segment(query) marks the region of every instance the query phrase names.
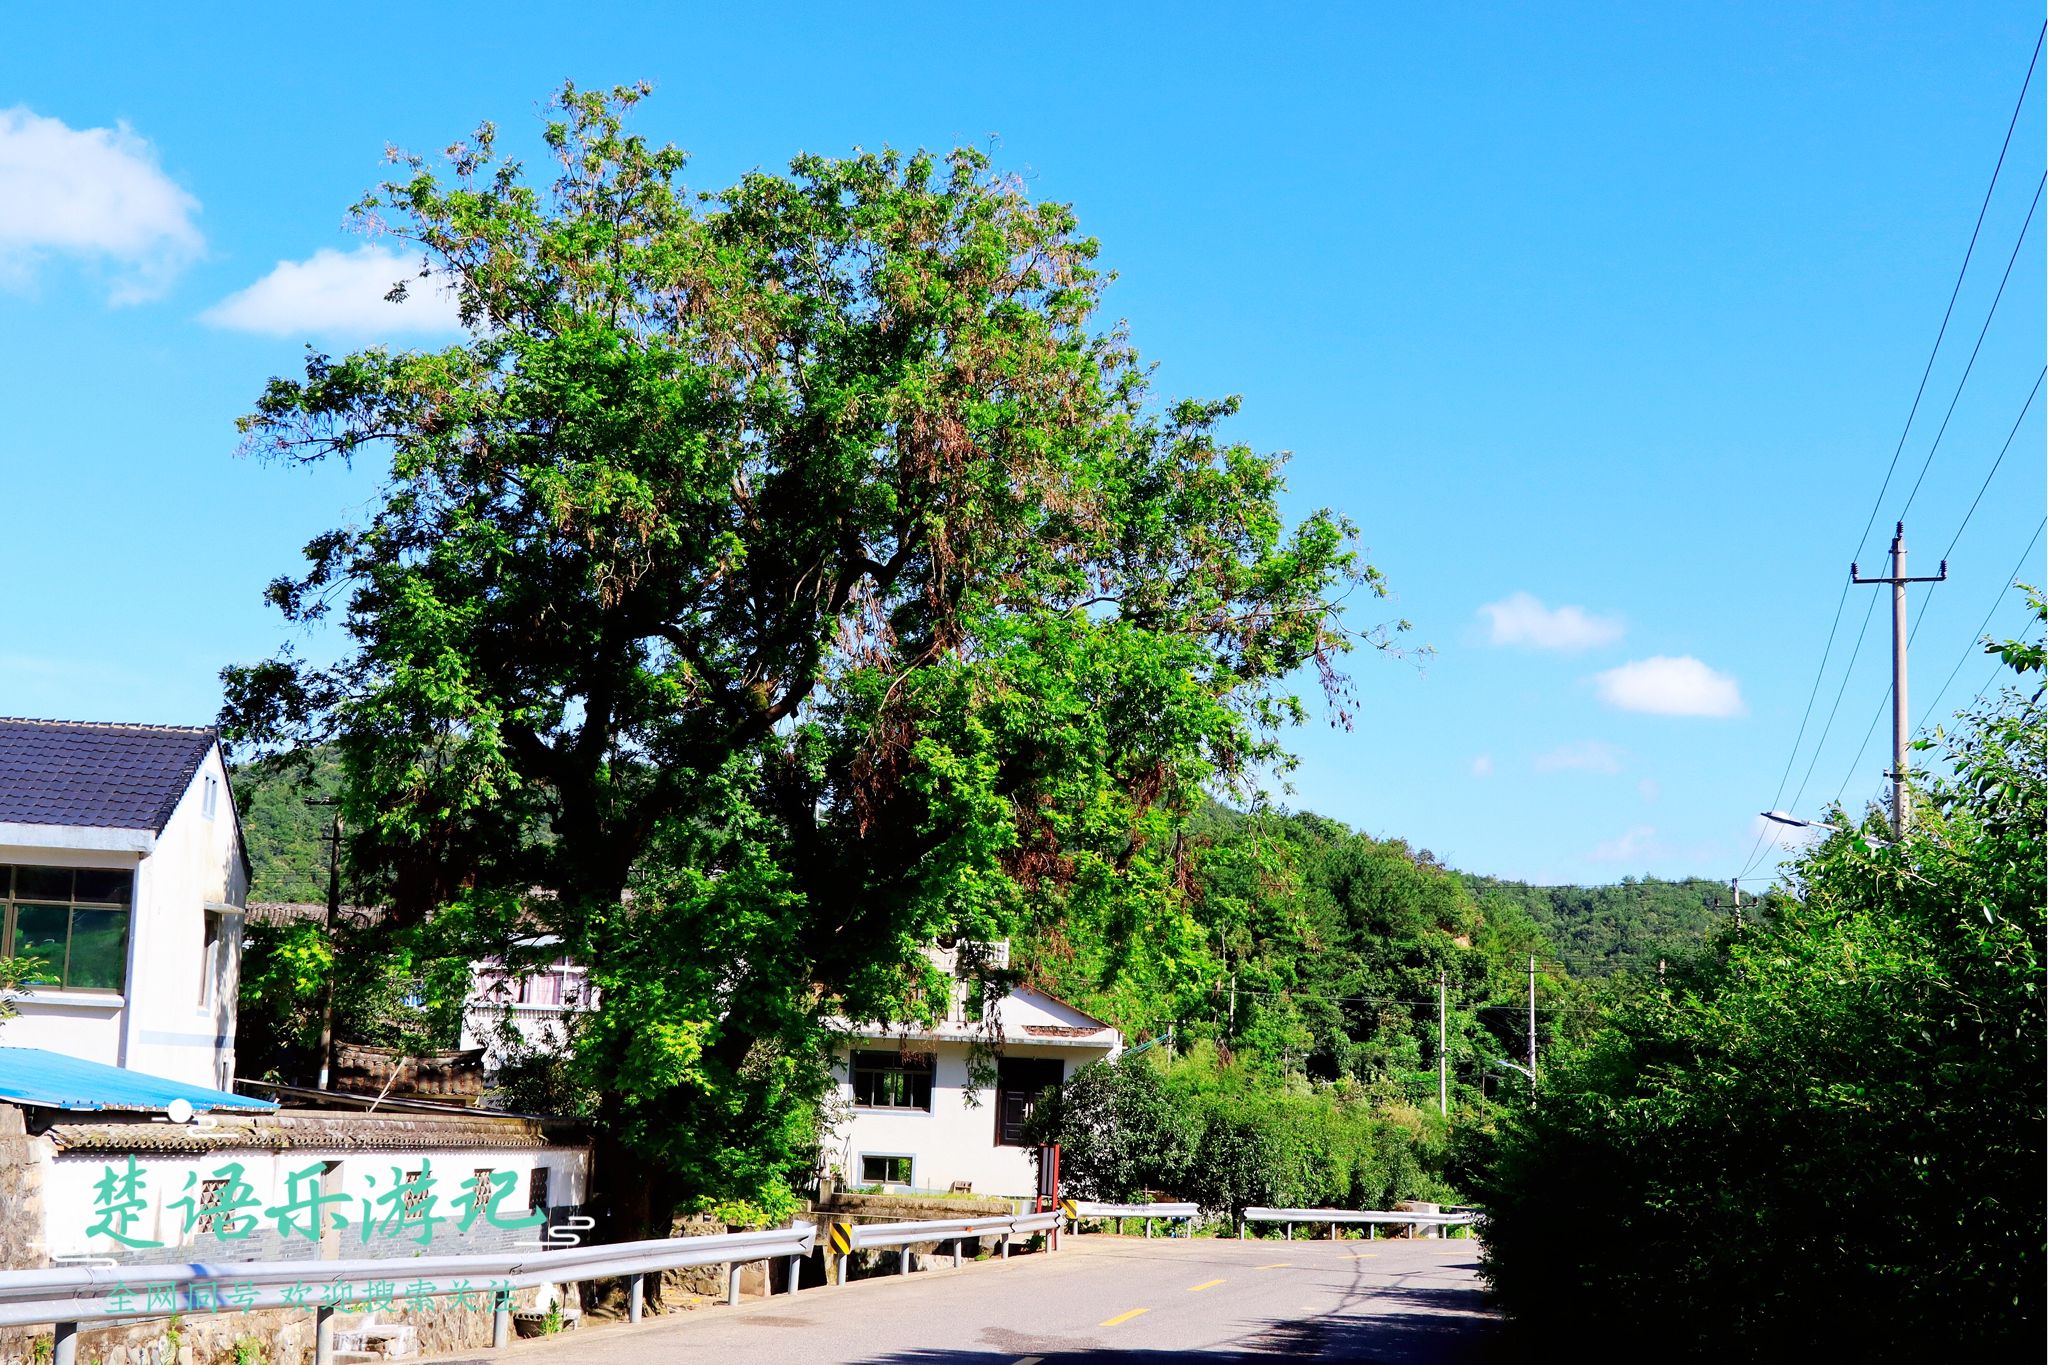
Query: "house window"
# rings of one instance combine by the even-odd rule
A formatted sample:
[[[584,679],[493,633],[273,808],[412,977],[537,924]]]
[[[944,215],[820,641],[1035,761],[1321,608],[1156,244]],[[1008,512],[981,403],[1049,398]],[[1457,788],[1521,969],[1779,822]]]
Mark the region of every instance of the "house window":
[[[550,1182],[550,1170],[543,1166],[537,1166],[530,1172],[528,1186],[528,1206],[530,1210],[545,1211],[549,1208]]]
[[[209,911],[204,914],[204,937],[198,997],[198,1003],[203,1008],[211,1007],[215,999],[215,985],[221,962],[222,922],[219,914]]]
[[[851,1071],[855,1105],[859,1107],[930,1110],[933,1068],[933,1054],[889,1051],[855,1051],[852,1058]]]
[[[906,1155],[872,1155],[864,1154],[861,1159],[861,1183],[873,1185],[912,1185],[913,1157]]]
[[[30,984],[93,991],[119,992],[124,986],[133,873],[125,870],[79,869],[0,865],[0,905],[4,905],[4,941],[0,955],[38,958],[41,964],[28,979]]]
[[[218,796],[218,782],[213,776],[209,775],[203,779],[202,812],[204,819],[212,820],[216,817]]]
[[[422,1171],[407,1171],[405,1177],[406,1188],[401,1200],[401,1221],[411,1222],[422,1218],[432,1198],[431,1188],[421,1186]]]
[[[494,1170],[490,1168],[479,1168],[474,1170],[476,1187],[472,1202],[477,1212],[482,1213],[487,1212],[494,1189]]]
[[[996,1105],[997,1141],[999,1145],[1025,1146],[1024,1127],[1044,1091],[1059,1086],[1063,1079],[1064,1063],[1058,1059],[1001,1058],[997,1065]]]

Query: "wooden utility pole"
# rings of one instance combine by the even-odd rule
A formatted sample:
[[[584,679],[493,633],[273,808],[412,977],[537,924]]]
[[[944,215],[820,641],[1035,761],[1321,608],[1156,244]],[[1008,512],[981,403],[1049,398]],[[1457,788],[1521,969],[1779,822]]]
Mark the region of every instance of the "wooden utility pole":
[[[1892,704],[1893,715],[1892,824],[1895,838],[1904,839],[1910,818],[1909,768],[1907,754],[1910,739],[1907,697],[1907,629],[1906,586],[1911,583],[1945,581],[1946,560],[1941,561],[1938,576],[1913,578],[1906,575],[1906,551],[1902,521],[1897,523],[1890,549],[1891,573],[1887,576],[1863,578],[1856,564],[1852,562],[1852,583],[1860,585],[1888,584],[1892,589],[1892,619],[1893,665]]]

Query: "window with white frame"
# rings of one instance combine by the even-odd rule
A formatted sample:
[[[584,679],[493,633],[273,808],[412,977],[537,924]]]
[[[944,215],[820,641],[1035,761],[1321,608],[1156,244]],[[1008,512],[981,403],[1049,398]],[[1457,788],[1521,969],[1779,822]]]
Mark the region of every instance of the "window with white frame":
[[[861,1183],[871,1185],[911,1185],[914,1167],[914,1157],[901,1154],[863,1154],[861,1158]]]

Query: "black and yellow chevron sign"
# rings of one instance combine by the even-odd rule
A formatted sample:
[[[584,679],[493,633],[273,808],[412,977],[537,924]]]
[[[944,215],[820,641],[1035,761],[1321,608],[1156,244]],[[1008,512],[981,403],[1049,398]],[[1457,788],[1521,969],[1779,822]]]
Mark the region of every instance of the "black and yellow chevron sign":
[[[851,1250],[849,1231],[847,1225],[836,1223],[832,1225],[829,1237],[829,1244],[834,1254],[842,1256],[848,1255]]]
[[[1061,1202],[1061,1209],[1069,1220],[1078,1219],[1077,1201],[1069,1199]]]

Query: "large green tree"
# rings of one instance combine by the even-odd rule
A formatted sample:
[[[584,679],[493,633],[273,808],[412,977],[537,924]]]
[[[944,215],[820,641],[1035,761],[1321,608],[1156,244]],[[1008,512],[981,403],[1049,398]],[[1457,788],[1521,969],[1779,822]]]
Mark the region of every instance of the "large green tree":
[[[808,156],[708,195],[684,188],[684,156],[624,128],[644,89],[564,90],[544,131],[555,177],[538,185],[485,125],[438,169],[415,157],[359,207],[366,222],[421,248],[421,288],[453,287],[468,335],[443,351],[309,354],[302,377],[273,379],[243,426],[250,448],[285,462],[376,459],[389,474],[367,520],[321,535],[270,597],[295,625],[339,615],[342,657],[317,668],[291,653],[227,672],[226,733],[260,749],[330,744],[339,758],[352,875],[389,903],[391,933],[430,936],[453,952],[545,927],[590,964],[605,1003],[580,1052],[613,1128],[698,1195],[771,1191],[801,1159],[826,1015],[908,1016],[932,998],[914,949],[936,935],[998,936],[1074,914],[1157,945],[1188,936],[1177,825],[1205,792],[1243,788],[1285,760],[1280,733],[1306,715],[1295,680],[1317,677],[1342,713],[1341,654],[1362,638],[1339,618],[1343,595],[1382,587],[1340,515],[1281,516],[1281,461],[1219,437],[1232,402],[1156,402],[1132,344],[1095,317],[1106,278],[1068,206],[1035,200],[975,152]]]

